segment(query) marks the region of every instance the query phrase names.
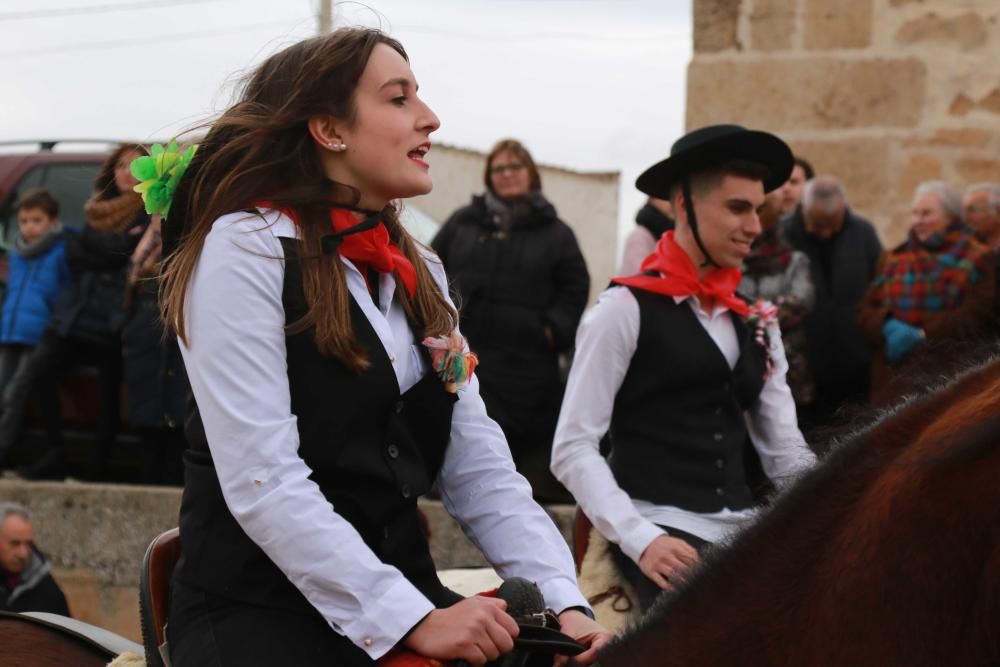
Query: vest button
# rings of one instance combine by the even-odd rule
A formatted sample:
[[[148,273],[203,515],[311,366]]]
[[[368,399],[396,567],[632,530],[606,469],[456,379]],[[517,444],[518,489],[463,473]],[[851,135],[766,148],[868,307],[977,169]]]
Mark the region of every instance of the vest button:
[[[722,496],[726,493],[725,492],[723,488],[716,488],[716,490],[715,491],[718,496]]]
[[[393,407],[394,412],[398,414],[402,412],[404,408],[404,402],[401,400],[397,400],[399,401],[396,401]]]
[[[403,484],[400,490],[402,497],[408,499],[411,495],[411,490],[409,484]]]
[[[399,455],[399,451],[398,447],[394,444],[388,444],[386,451],[388,456],[392,459],[397,459]]]
[[[723,414],[723,409],[722,407],[718,407],[714,409],[714,414],[718,416]]]
[[[717,442],[721,441],[723,438],[723,434],[721,433],[717,433],[713,434],[713,439]]]
[[[725,382],[723,386],[723,390],[728,393],[731,389],[731,385],[729,382]]]
[[[718,469],[722,469],[725,467],[725,463],[724,459],[721,459],[721,458],[716,460],[716,466]]]

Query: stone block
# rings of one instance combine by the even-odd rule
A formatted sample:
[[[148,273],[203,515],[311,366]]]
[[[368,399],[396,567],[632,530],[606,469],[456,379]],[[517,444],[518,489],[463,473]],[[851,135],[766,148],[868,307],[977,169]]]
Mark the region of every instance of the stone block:
[[[979,109],[995,113],[1000,114],[1000,88],[994,88],[993,90],[980,100],[976,106]]]
[[[771,51],[789,49],[792,45],[792,38],[795,30],[796,4],[795,0],[754,0],[752,11],[749,16],[750,34],[750,49],[757,51]]]
[[[908,138],[903,143],[905,148],[926,147],[963,148],[981,148],[991,143],[996,136],[987,130],[971,127],[963,128],[953,128],[939,129],[932,134]]]
[[[819,174],[831,174],[839,178],[844,184],[851,208],[866,217],[870,217],[883,206],[889,186],[889,161],[890,145],[887,139],[861,138],[845,139],[791,141],[791,147],[795,153],[809,160]]]
[[[103,583],[101,575],[88,568],[53,568],[53,575],[65,594],[72,616],[77,619],[108,630],[132,640],[141,643],[141,635],[139,615],[138,573],[134,584],[130,586],[110,586]]]
[[[972,11],[951,17],[941,16],[933,11],[904,24],[897,32],[895,38],[898,44],[907,45],[925,43],[955,45],[964,50],[973,49],[985,43],[988,36],[986,24],[982,16]]]
[[[698,0],[693,3],[693,46],[695,53],[704,52],[715,52],[741,48],[737,35],[740,10],[742,0]]]
[[[966,156],[958,160],[955,166],[958,173],[965,185],[984,182],[1000,182],[1000,160],[989,158],[983,158],[971,156]]]
[[[922,182],[930,180],[939,180],[942,176],[942,162],[934,156],[923,154],[918,154],[910,157],[900,170],[897,183],[897,199],[904,201],[911,200],[916,187]]]
[[[806,0],[804,12],[804,44],[807,50],[855,49],[869,47],[872,41],[873,19],[873,0]]]
[[[714,123],[735,122],[764,129],[818,130],[865,127],[916,127],[921,121],[927,74],[925,63],[915,58],[846,60],[829,57],[805,57],[743,61],[706,61],[696,58],[689,67],[688,82],[687,127],[692,128]]]
[[[972,99],[963,93],[959,93],[954,99],[949,107],[949,114],[956,116],[966,116],[971,110],[975,108],[976,104]]]

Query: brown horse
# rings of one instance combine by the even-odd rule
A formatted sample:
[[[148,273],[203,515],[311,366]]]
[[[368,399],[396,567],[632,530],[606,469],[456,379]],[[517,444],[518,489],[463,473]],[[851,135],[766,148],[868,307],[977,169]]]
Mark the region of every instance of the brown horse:
[[[932,393],[910,400],[837,446],[820,465],[789,490],[757,522],[728,545],[709,555],[683,588],[663,595],[642,621],[614,641],[599,659],[602,667],[775,665],[842,666],[1000,665],[1000,360],[974,370]]]

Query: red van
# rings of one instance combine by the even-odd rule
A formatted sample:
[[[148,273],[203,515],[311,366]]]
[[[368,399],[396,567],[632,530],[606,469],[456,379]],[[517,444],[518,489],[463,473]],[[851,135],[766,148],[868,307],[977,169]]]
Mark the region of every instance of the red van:
[[[42,140],[43,141],[0,142],[0,284],[6,285],[8,270],[7,252],[17,235],[18,228],[14,206],[19,195],[29,188],[46,187],[60,203],[60,219],[65,227],[79,229],[85,224],[84,203],[92,194],[95,178],[101,166],[120,142],[114,141]],[[81,367],[70,373],[63,384],[61,394],[68,457],[72,472],[75,463],[84,463],[93,450],[88,445],[95,427],[94,420],[97,410],[94,369]],[[112,453],[108,466],[115,478],[126,479],[131,475],[121,468],[134,468],[135,455],[126,451],[133,448],[117,447],[119,451]],[[12,462],[22,462],[30,457],[31,452],[27,450],[33,437],[41,434],[41,429],[29,418],[22,444],[11,452]],[[122,441],[137,440],[125,430],[118,438]]]

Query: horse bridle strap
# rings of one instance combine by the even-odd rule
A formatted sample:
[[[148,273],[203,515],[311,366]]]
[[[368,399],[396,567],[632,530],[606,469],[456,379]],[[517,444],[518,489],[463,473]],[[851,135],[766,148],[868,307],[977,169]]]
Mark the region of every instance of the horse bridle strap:
[[[705,257],[705,261],[701,265],[702,267],[711,266],[719,267],[720,266],[709,253],[702,241],[699,230],[692,199],[691,194],[690,177],[685,176],[682,182],[682,190],[684,198],[685,208],[689,226],[692,232],[695,241],[699,249]]]
[[[514,649],[535,653],[553,654],[575,656],[585,651],[587,647],[558,630],[538,625],[518,624],[519,634],[514,640]]]

